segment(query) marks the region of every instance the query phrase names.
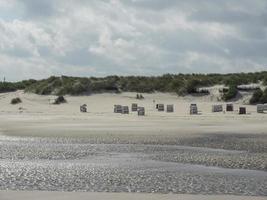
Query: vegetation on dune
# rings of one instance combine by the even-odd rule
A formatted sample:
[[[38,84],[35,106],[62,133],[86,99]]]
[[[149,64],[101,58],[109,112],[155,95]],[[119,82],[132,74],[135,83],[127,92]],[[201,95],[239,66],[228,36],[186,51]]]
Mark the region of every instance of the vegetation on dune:
[[[260,89],[257,89],[253,94],[251,99],[250,100],[250,104],[255,104],[259,103],[262,97],[263,93],[264,92]]]
[[[37,82],[38,81],[34,80],[30,79],[31,80],[27,80],[19,82],[14,83],[8,82],[0,82],[0,93],[9,92],[13,92],[17,90],[21,90],[24,89]]]
[[[0,91],[1,93],[8,92],[12,92],[17,90],[14,84],[12,83],[1,82],[0,85]]]
[[[58,96],[55,100],[53,104],[59,105],[57,104],[67,103],[66,99],[62,96]]]
[[[124,92],[122,91],[145,93],[153,92],[157,91],[162,92],[174,92],[180,95],[183,95],[201,92],[197,88],[202,87],[211,86],[217,84],[224,84],[227,86],[235,86],[243,84],[255,83],[266,80],[267,72],[258,72],[256,73],[223,74],[178,74],[176,75],[168,74],[161,76],[154,77],[136,76],[110,76],[102,78],[97,78],[93,77],[89,78],[82,78],[62,76],[63,77],[53,77],[35,82],[26,88],[26,91],[32,92],[43,95],[49,94],[62,95],[68,94],[73,95],[89,94],[103,92]]]
[[[224,91],[223,93],[222,100],[227,101],[228,101],[235,98],[237,96],[238,92],[237,87],[234,85],[230,85],[228,90]]]
[[[206,87],[218,84],[224,84],[230,88],[223,92],[223,96],[222,99],[229,100],[235,97],[238,91],[237,86],[244,84],[257,83],[261,82],[267,85],[267,72],[257,72],[255,73],[218,74],[166,74],[162,76],[152,76],[148,77],[142,76],[108,76],[103,78],[89,77],[91,78],[71,77],[64,76],[58,77],[53,76],[47,79],[39,80],[30,80],[13,83],[0,83],[0,92],[8,92],[23,89],[27,92],[31,92],[42,95],[57,95],[62,96],[67,94],[70,95],[86,95],[94,93],[109,92],[126,92],[124,91],[141,93],[160,92],[171,92],[179,94],[177,95],[198,94],[204,95],[209,94],[209,91],[198,89],[201,87]]]
[[[17,98],[14,98],[11,100],[11,104],[15,105],[16,104],[22,103],[22,101],[18,96]]]
[[[260,89],[256,90],[253,94],[252,98],[250,100],[250,104],[260,104],[260,103],[262,104],[267,103],[267,88],[263,91]]]
[[[263,93],[262,97],[260,98],[260,102],[263,103],[267,103],[267,88],[266,88]]]

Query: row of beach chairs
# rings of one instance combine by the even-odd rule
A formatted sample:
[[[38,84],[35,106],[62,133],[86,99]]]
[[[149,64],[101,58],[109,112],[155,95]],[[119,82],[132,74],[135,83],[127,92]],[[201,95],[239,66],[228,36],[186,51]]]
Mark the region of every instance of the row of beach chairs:
[[[163,112],[165,111],[165,107],[164,104],[156,104],[156,108],[158,111]],[[171,105],[167,105],[166,108],[166,112],[171,113],[169,112],[174,112],[174,105],[170,104]]]
[[[263,112],[267,111],[267,104],[258,104],[257,107],[257,112],[260,113],[265,113]]]
[[[143,107],[139,107],[138,104],[134,103],[133,103],[131,107],[131,111],[133,112],[137,112],[138,116],[144,116],[145,114],[145,108]],[[114,105],[114,113],[129,114],[129,107],[127,106],[118,105]],[[165,107],[164,104],[156,104],[156,109],[159,111],[165,111]],[[174,112],[174,105],[167,105],[166,108],[166,112],[171,113],[169,112]]]
[[[258,104],[257,107],[257,113],[265,113],[263,112],[267,111],[267,104]],[[213,105],[212,108],[212,112],[222,112],[223,110],[223,105]],[[233,104],[227,104],[226,106],[226,110],[227,112],[232,111],[234,111]],[[239,114],[246,114],[246,107],[239,107]]]
[[[190,114],[193,115],[198,114],[198,109],[197,104],[191,104],[190,107]],[[223,112],[223,105],[219,104],[221,105],[212,105],[212,112]],[[234,107],[233,104],[226,104],[226,112],[232,112],[234,111]],[[246,107],[239,107],[239,113],[240,115],[247,114],[247,112]]]
[[[134,103],[133,103],[131,107],[131,111],[133,112],[137,112],[138,116],[144,116],[145,114],[145,108],[143,107],[139,107],[138,104]],[[114,105],[114,113],[129,114],[129,107],[127,106],[118,105]],[[191,104],[190,107],[190,115],[194,115],[199,114],[197,104]],[[212,112],[224,112],[223,105],[219,104],[217,105],[212,105]],[[264,113],[266,110],[267,112],[267,104],[258,104],[257,107],[257,112],[260,113]],[[165,110],[165,105],[163,104],[156,104],[156,109],[160,112],[164,112]],[[168,104],[170,105],[166,105],[166,112],[170,113],[173,112],[174,112],[174,105],[172,104]],[[226,112],[232,112],[234,111],[234,107],[233,104],[226,104]],[[246,107],[239,107],[239,113],[240,115],[247,114],[247,112]],[[88,105],[84,104],[80,106],[80,111],[83,112],[87,112],[87,106]]]
[[[118,105],[114,105],[114,113],[129,114],[129,107],[127,106]],[[145,108],[143,107],[138,107],[138,104],[132,104],[131,111],[133,112],[137,112],[138,116],[144,116],[145,114]]]

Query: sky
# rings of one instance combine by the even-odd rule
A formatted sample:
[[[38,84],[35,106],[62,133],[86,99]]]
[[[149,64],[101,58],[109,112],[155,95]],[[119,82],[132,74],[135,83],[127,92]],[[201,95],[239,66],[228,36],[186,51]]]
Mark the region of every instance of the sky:
[[[223,73],[260,71],[267,70],[267,0],[261,0],[114,0],[0,0],[0,79],[5,78],[10,81],[14,81],[31,78],[38,79],[45,78],[53,75],[82,76],[133,75],[159,75],[169,73]]]

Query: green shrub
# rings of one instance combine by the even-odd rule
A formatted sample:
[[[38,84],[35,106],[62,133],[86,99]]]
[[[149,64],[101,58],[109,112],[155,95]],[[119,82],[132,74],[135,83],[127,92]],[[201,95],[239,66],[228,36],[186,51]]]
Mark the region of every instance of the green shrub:
[[[257,89],[253,94],[251,99],[250,100],[250,104],[256,104],[261,102],[261,99],[263,95],[263,91],[261,89]]]
[[[263,79],[263,85],[267,85],[267,77],[266,75]]]
[[[195,79],[191,79],[187,81],[185,87],[186,87],[186,91],[188,94],[195,93],[197,92],[197,88],[200,84],[200,81]]]
[[[229,85],[229,89],[225,94],[224,92],[222,98],[224,101],[228,101],[236,97],[238,93],[237,87],[235,85],[231,85],[230,87]]]
[[[8,92],[12,92],[17,90],[14,84],[12,83],[4,82],[0,82],[0,93]]]
[[[263,93],[260,99],[260,103],[267,103],[267,88],[266,88]]]
[[[45,87],[41,88],[39,93],[42,95],[48,95],[52,93],[53,89],[53,87],[49,85],[47,86],[43,86]]]
[[[14,98],[11,100],[11,104],[15,105],[16,104],[22,103],[22,101],[18,96],[17,98]]]
[[[263,91],[260,89],[256,90],[253,94],[251,99],[250,100],[250,104],[254,104],[263,103],[261,104],[267,103],[267,88]]]
[[[56,104],[67,103],[66,99],[62,96],[59,96],[55,99],[54,104]]]
[[[177,95],[181,96],[185,96],[187,93],[186,89],[182,87],[178,89],[176,93],[177,93]]]

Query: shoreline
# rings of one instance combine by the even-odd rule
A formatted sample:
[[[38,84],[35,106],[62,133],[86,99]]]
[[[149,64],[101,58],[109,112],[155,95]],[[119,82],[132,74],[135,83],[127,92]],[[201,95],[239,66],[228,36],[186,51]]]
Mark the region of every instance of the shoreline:
[[[43,200],[47,199],[52,200],[70,200],[74,199],[85,200],[91,199],[112,200],[121,200],[125,199],[132,200],[137,200],[141,199],[146,200],[180,200],[178,199],[185,200],[214,200],[212,199],[221,200],[264,200],[267,198],[263,196],[246,196],[224,195],[201,195],[169,194],[155,194],[133,193],[104,193],[82,192],[58,192],[36,191],[0,191],[0,196],[1,200],[36,200],[34,199]]]

